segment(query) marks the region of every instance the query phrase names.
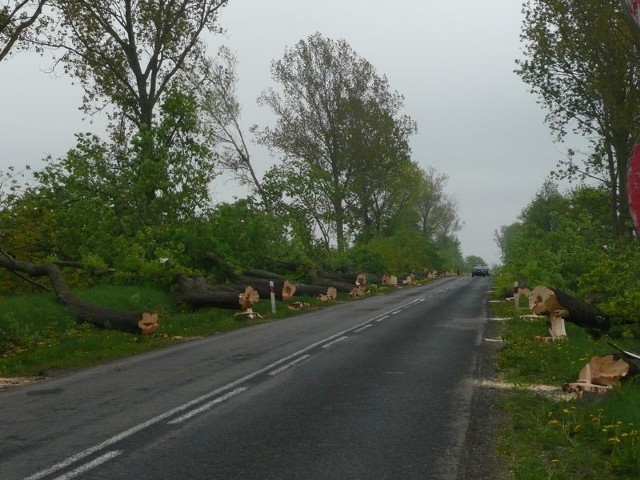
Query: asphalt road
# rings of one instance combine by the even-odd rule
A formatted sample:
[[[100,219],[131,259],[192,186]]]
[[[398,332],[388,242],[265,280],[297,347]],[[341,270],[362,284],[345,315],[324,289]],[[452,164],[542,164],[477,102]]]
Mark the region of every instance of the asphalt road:
[[[486,323],[485,302],[489,279],[464,277],[439,280],[424,286],[399,289],[396,293],[341,304],[283,320],[188,343],[69,374],[26,387],[0,393],[0,477],[4,479],[281,479],[456,479],[462,457],[483,330]]]

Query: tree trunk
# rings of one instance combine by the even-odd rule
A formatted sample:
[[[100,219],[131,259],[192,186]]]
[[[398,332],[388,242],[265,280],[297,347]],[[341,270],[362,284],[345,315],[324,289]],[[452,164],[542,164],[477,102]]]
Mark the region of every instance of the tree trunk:
[[[66,310],[79,321],[90,323],[101,328],[110,329],[132,333],[149,335],[154,332],[159,326],[157,319],[157,314],[138,312],[121,311],[83,302],[75,296],[65,280],[58,266],[54,263],[36,264],[16,260],[5,252],[0,252],[0,266],[10,271],[24,273],[33,277],[48,277],[56,294],[57,301],[65,306]]]
[[[579,326],[584,327],[593,334],[599,336],[607,332],[610,326],[610,319],[596,308],[569,295],[561,291],[543,286],[537,286],[531,292],[529,296],[529,304],[533,312],[538,315],[553,315],[559,311],[565,310],[569,313],[563,316],[566,320]]]
[[[565,320],[580,326],[585,327],[591,332],[599,336],[605,334],[611,326],[611,319],[597,308],[573,297],[561,291],[551,288],[558,301],[569,313]]]
[[[195,309],[199,308],[214,307],[218,308],[240,310],[240,300],[239,296],[245,287],[237,287],[225,285],[216,286],[207,284],[203,277],[194,277],[180,276],[176,278],[177,290],[172,293],[172,296],[175,301],[187,304],[190,307]]]

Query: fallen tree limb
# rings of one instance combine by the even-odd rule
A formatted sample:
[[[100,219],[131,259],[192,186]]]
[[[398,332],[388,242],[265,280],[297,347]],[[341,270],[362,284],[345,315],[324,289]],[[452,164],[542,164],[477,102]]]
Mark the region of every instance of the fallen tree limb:
[[[79,321],[86,322],[102,328],[147,335],[152,333],[159,327],[157,314],[146,312],[134,312],[117,310],[84,302],[76,297],[66,282],[60,268],[54,263],[36,264],[16,260],[5,251],[0,251],[0,266],[12,272],[20,272],[33,277],[48,277],[55,292],[57,301],[65,306],[66,310]]]

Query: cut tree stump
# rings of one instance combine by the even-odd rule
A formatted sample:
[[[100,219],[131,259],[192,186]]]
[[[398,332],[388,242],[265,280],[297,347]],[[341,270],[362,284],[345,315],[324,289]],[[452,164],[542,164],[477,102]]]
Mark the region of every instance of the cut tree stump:
[[[549,331],[551,336],[553,340],[564,340],[568,338],[565,327],[564,318],[568,315],[569,311],[562,309],[558,309],[549,314]]]
[[[616,386],[620,384],[621,380],[629,375],[629,366],[624,360],[616,359],[611,355],[597,356],[592,357],[589,363],[583,367],[579,375],[579,379],[596,385],[607,386]]]
[[[564,391],[575,393],[581,397],[584,392],[603,393],[608,391],[614,386],[620,385],[621,381],[629,375],[629,364],[623,360],[619,359],[615,359],[613,355],[593,356],[589,363],[584,366],[581,370],[578,377],[578,381],[565,385]]]
[[[359,286],[350,290],[349,294],[348,292],[349,297],[363,297],[366,295],[366,291],[364,287],[363,286]]]
[[[325,302],[330,301],[335,301],[337,297],[337,291],[335,287],[329,287],[326,294],[322,294],[318,295],[318,297],[321,301]]]
[[[246,286],[244,291],[238,295],[239,306],[243,311],[234,315],[237,318],[242,316],[247,319],[263,319],[262,315],[252,310],[252,306],[259,301],[260,297],[259,293],[251,286]]]
[[[384,285],[393,286],[397,286],[398,284],[398,280],[396,276],[385,274],[382,278],[381,283]]]
[[[240,308],[244,311],[250,310],[252,307],[252,305],[259,301],[260,297],[259,293],[251,286],[247,286],[243,292],[239,294],[239,302]]]

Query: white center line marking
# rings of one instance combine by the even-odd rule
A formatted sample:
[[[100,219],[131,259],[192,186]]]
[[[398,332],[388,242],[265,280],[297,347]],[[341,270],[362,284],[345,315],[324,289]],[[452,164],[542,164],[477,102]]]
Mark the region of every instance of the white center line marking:
[[[189,419],[198,414],[202,413],[216,405],[221,403],[247,390],[249,387],[241,387],[225,394],[211,401],[206,403],[195,409],[187,413],[168,422],[170,424],[176,424],[181,423]]]
[[[269,375],[274,376],[279,374],[300,362],[306,360],[304,359],[310,358],[310,355],[303,355],[303,356],[289,363],[284,365],[277,369],[270,372],[269,371]]]
[[[97,458],[79,467],[72,471],[57,477],[53,480],[68,480],[76,477],[91,470],[112,459],[118,456],[124,452],[121,450],[116,451],[108,452]]]
[[[371,324],[367,324],[362,327],[359,328],[355,330],[354,329],[354,333],[358,333],[366,329],[371,327],[372,326]]]
[[[347,336],[343,336],[341,337],[336,339],[322,346],[323,349],[325,349],[329,348],[335,344],[337,343],[345,340],[349,338]]]
[[[389,317],[387,316],[389,315],[384,315],[386,316],[383,316],[376,320],[377,322],[381,322]]]

